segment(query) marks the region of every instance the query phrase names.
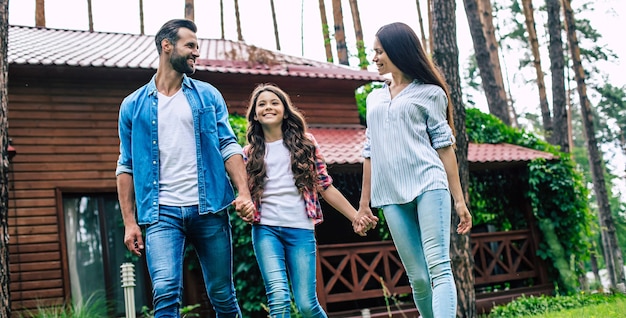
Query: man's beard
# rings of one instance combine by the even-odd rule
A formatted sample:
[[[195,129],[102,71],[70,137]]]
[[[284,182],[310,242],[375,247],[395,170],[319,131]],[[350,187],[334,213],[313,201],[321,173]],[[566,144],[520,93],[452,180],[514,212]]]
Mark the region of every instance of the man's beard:
[[[182,56],[178,54],[175,49],[170,59],[170,62],[174,70],[180,73],[182,73],[190,75],[194,73],[195,71],[195,67],[191,66],[187,63],[188,57]]]

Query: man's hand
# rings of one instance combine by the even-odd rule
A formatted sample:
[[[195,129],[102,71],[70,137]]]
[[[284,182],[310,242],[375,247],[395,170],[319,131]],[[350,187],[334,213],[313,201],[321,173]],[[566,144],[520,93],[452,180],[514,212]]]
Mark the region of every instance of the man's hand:
[[[232,204],[234,206],[238,216],[244,221],[249,223],[253,221],[254,215],[256,208],[250,198],[248,197],[237,196],[233,201]]]
[[[141,228],[135,223],[124,227],[125,228],[124,243],[129,251],[138,256],[142,255],[142,251],[144,248],[144,243],[142,235]]]

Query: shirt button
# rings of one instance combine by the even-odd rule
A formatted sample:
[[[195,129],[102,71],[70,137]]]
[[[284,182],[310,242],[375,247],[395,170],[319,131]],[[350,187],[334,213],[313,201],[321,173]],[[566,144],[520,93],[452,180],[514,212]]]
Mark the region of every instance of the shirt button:
[[[153,161],[153,165],[156,164],[156,161]]]
[[[158,182],[154,181],[153,180],[153,184],[156,184]]]
[[[153,125],[157,122],[153,120],[152,123]]]
[[[155,141],[157,140],[153,141],[153,145],[154,144],[158,143]]]
[[[156,205],[158,203],[154,202],[153,201],[153,205]]]

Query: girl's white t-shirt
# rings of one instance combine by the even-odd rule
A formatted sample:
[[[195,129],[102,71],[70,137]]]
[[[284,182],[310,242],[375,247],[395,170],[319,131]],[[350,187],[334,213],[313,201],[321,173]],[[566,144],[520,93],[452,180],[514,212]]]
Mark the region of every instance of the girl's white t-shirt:
[[[289,151],[284,145],[282,139],[277,141],[266,143],[265,166],[266,164],[266,181],[261,200],[262,211],[260,223],[264,225],[308,229],[314,229],[314,222],[307,215],[304,201],[295,184],[293,173],[291,169],[291,160]]]

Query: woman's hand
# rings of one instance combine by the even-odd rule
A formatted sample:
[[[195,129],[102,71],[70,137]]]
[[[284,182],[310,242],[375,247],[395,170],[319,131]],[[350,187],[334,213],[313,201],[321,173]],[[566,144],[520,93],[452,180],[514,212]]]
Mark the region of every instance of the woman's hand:
[[[354,232],[362,236],[365,236],[367,231],[376,227],[378,221],[378,217],[374,216],[370,208],[368,207],[360,207],[352,223],[353,228]]]
[[[460,219],[460,221],[457,227],[457,233],[460,234],[468,234],[472,227],[472,217],[469,210],[466,205],[463,203],[462,204],[456,205],[455,208],[456,212]]]

